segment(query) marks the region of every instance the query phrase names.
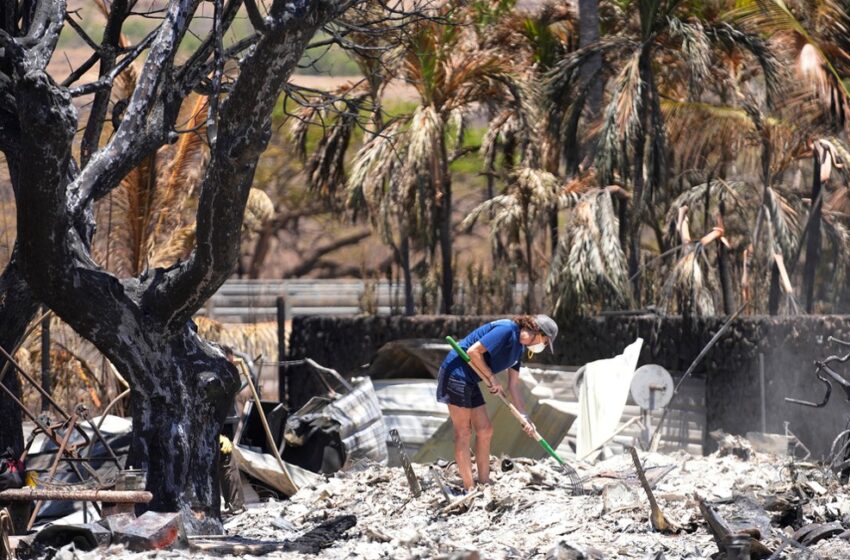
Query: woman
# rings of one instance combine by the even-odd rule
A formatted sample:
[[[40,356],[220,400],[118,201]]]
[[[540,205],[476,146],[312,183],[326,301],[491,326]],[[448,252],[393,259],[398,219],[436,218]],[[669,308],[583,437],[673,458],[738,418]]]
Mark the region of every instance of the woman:
[[[484,376],[490,394],[496,394],[504,390],[494,375],[504,370],[508,370],[508,388],[513,404],[526,418],[524,402],[519,383],[519,372],[523,350],[533,353],[540,353],[548,346],[551,352],[558,330],[557,324],[550,317],[541,314],[494,321],[479,327],[458,343],[467,352],[471,361]],[[470,447],[473,429],[476,436],[475,452],[479,483],[489,484],[489,457],[492,427],[484,406],[484,399],[478,385],[482,378],[452,350],[442,363],[438,377],[437,401],[447,404],[454,428],[455,442],[455,459],[466,491],[473,487]],[[535,428],[529,421],[523,430],[531,436]]]

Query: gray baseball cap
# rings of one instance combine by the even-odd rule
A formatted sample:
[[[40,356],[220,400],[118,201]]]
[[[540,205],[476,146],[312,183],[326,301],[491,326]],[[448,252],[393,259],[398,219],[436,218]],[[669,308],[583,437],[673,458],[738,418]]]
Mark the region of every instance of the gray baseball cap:
[[[540,330],[548,339],[549,347],[550,351],[554,353],[553,343],[558,334],[558,327],[555,321],[545,314],[539,314],[534,316],[534,320]]]

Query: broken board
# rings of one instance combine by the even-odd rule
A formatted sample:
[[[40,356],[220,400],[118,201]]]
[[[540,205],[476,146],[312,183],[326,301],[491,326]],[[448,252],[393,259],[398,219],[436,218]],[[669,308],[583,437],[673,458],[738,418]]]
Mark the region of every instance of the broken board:
[[[232,454],[240,471],[252,476],[288,496],[292,496],[303,486],[320,483],[323,479],[320,475],[288,463],[284,463],[285,470],[281,471],[276,459],[270,454],[259,453],[234,445]]]

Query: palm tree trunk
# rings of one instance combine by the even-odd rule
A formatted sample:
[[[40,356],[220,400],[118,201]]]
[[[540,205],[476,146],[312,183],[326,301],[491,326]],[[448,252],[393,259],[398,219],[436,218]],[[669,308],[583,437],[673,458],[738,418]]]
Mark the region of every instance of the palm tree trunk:
[[[724,244],[718,241],[718,253],[717,262],[722,292],[724,315],[731,315],[735,308],[734,293],[732,289],[732,281],[731,268],[728,250]],[[719,209],[721,224],[719,225],[724,226],[725,206],[725,201],[721,198],[719,205]]]
[[[525,231],[527,274],[527,280],[528,284],[527,289],[525,309],[526,313],[532,313],[535,306],[535,281],[532,252],[533,238],[530,226],[526,223]],[[525,215],[527,221],[528,211],[526,208]]]
[[[404,281],[404,315],[411,316],[415,314],[413,292],[413,288],[410,263],[410,247],[408,235],[405,231],[402,236],[400,250],[400,258]]]
[[[594,79],[594,75],[600,70],[602,62],[601,54],[597,53],[590,57],[581,69],[581,84],[587,84],[591,80],[587,95],[587,106],[589,110],[589,120],[596,121],[602,111],[603,91],[603,81],[599,79]],[[598,0],[578,0],[579,22],[579,47],[583,48],[598,42],[600,37],[599,26]],[[595,149],[595,139],[591,139],[586,148],[586,158],[592,160]]]
[[[635,301],[639,308],[642,302],[641,291],[641,278],[637,274],[639,266],[642,203],[644,187],[644,160],[645,152],[647,112],[649,105],[648,85],[652,78],[650,64],[649,52],[647,50],[641,57],[639,64],[640,77],[643,84],[641,95],[642,100],[641,105],[643,110],[640,117],[640,125],[635,135],[633,171],[634,191],[632,201],[631,217],[633,221],[629,232],[630,236],[628,261],[629,275],[632,280]]]
[[[780,275],[778,266],[771,254],[771,272],[768,307],[769,314],[773,316],[778,315],[779,309],[781,291],[780,284]]]
[[[451,314],[453,306],[452,231],[452,204],[451,181],[448,168],[448,157],[443,128],[439,132],[439,144],[437,152],[436,173],[435,179],[442,192],[440,203],[440,219],[439,232],[442,267],[442,299],[441,312],[445,314]]]
[[[821,241],[821,212],[820,192],[822,187],[820,177],[821,169],[819,149],[813,146],[813,181],[811,195],[812,205],[806,249],[806,256],[803,274],[803,291],[805,298],[805,308],[807,313],[812,313],[814,301],[814,287],[815,277],[819,256]]]

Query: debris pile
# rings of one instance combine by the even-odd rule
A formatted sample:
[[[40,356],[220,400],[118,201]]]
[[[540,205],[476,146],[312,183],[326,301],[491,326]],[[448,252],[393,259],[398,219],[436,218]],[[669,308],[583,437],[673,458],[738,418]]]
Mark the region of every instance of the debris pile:
[[[571,496],[570,482],[553,459],[493,458],[492,483],[462,496],[453,463],[413,464],[422,492],[415,499],[403,470],[365,461],[301,489],[288,500],[251,504],[245,512],[224,519],[225,536],[184,538],[182,547],[160,552],[132,552],[122,543],[84,553],[61,549],[56,558],[94,558],[121,553],[124,558],[187,557],[201,553],[221,555],[258,555],[274,552],[274,558],[300,558],[306,551],[320,558],[556,558],[731,558],[732,549],[748,550],[751,558],[850,558],[850,488],[840,485],[835,475],[818,465],[751,451],[745,457],[725,450],[704,458],[681,453],[667,454],[639,453],[640,470],[629,453],[592,465],[578,464],[586,495]],[[666,523],[655,531],[647,493],[648,486]]]

